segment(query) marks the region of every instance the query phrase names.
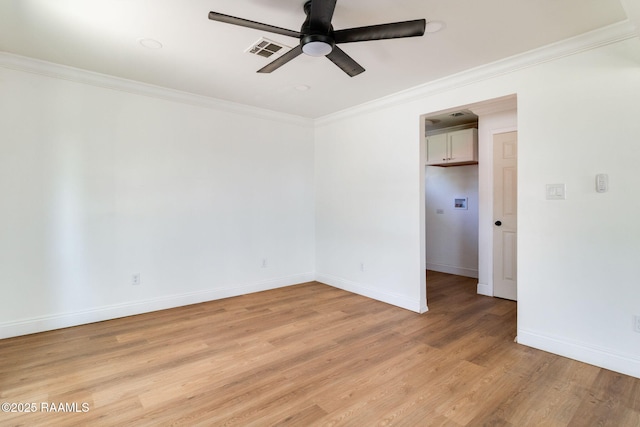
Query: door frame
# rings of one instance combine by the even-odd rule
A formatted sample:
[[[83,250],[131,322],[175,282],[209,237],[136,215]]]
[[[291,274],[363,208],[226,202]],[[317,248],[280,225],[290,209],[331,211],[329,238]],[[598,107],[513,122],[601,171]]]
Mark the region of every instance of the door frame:
[[[491,254],[490,252],[491,259],[490,280],[491,296],[495,296],[494,280],[495,280],[494,268],[495,252],[495,236],[493,223],[496,217],[494,213],[494,204],[495,197],[494,192],[495,180],[493,158],[491,155],[491,215]],[[511,126],[511,127],[492,129],[490,133],[491,137],[491,149],[494,150],[494,139],[496,135],[511,132],[518,132],[517,126]],[[519,194],[519,184],[516,188],[516,194]],[[519,170],[516,166],[516,170],[519,175]],[[516,165],[518,164],[517,157],[516,155]],[[517,263],[517,251],[516,253],[516,265]],[[517,182],[520,182],[518,178]]]
[[[511,94],[503,97],[485,100],[465,105],[456,105],[445,109],[432,111],[419,116],[419,147],[420,155],[419,174],[420,204],[419,208],[420,252],[420,295],[421,307],[420,312],[426,312],[428,308],[428,297],[426,291],[426,227],[425,220],[426,216],[425,207],[425,149],[424,145],[425,125],[424,120],[429,116],[444,114],[462,109],[470,110],[479,117],[478,141],[479,157],[479,201],[480,205],[479,214],[479,276],[477,288],[477,292],[482,295],[493,296],[493,158],[493,134],[511,131],[518,131],[517,120],[517,94]],[[510,117],[490,124],[482,123],[488,116],[498,117],[502,114]]]
[[[484,209],[481,209],[479,217],[480,224],[479,229],[480,250],[479,251],[479,279],[477,287],[477,294],[494,297],[494,273],[493,269],[494,261],[494,243],[493,239],[494,223],[493,214],[494,192],[494,173],[493,150],[493,139],[496,134],[504,133],[518,130],[517,124],[509,126],[495,127],[486,129],[484,133],[483,146],[478,148],[485,154],[480,156],[481,162],[479,170],[480,176],[480,196]]]

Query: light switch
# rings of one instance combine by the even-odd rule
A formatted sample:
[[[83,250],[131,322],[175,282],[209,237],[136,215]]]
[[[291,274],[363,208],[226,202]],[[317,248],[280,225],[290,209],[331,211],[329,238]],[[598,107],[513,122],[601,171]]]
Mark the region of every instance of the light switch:
[[[566,189],[565,184],[546,184],[546,200],[565,200],[566,196]]]

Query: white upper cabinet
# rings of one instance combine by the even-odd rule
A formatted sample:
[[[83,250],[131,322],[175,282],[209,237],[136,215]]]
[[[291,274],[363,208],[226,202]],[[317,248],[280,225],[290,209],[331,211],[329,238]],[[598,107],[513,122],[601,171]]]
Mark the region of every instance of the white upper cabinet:
[[[450,166],[477,163],[478,157],[477,134],[477,129],[465,129],[431,136],[426,138],[426,165],[435,165]]]

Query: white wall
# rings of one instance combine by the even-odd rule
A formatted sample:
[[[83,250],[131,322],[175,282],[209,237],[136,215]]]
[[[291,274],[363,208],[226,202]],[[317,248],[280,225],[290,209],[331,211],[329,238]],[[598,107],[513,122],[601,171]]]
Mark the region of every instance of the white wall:
[[[278,120],[269,115],[244,114],[137,95],[0,67],[0,201],[0,281],[3,293],[0,303],[0,337],[10,336],[250,292],[314,279],[313,123],[286,117]],[[131,274],[141,273],[141,286],[131,286]]]
[[[420,163],[420,115],[467,105],[516,93],[518,98],[519,159],[519,234],[518,251],[519,309],[518,332],[519,342],[640,377],[640,335],[632,330],[632,316],[640,313],[637,262],[640,258],[639,193],[637,166],[640,162],[640,105],[636,100],[640,89],[640,40],[634,38],[509,72],[496,72],[496,77],[484,77],[447,89],[436,88],[394,100],[384,100],[319,120],[316,132],[317,275],[350,290],[415,309],[424,307],[424,257],[419,240],[424,216],[420,217],[423,168]],[[544,197],[545,183],[567,184],[567,201],[547,201]],[[609,173],[611,189],[606,195],[594,192],[594,178],[597,173]],[[359,271],[359,260],[373,262],[373,271]]]
[[[632,318],[640,312],[640,290],[637,267],[640,256],[640,191],[638,169],[640,158],[640,105],[637,101],[640,85],[640,41],[635,39],[539,67],[535,78],[545,84],[523,89],[523,98],[519,98],[519,281],[519,341],[640,377],[640,335],[632,330]],[[545,183],[566,183],[567,201],[545,201]],[[599,173],[609,173],[611,190],[601,195],[595,191],[595,176]]]
[[[447,273],[478,278],[478,213],[479,209],[478,186],[478,164],[452,167],[427,166],[425,173],[426,251],[427,269]],[[462,210],[454,208],[454,201],[456,197],[468,197],[467,209]]]
[[[348,120],[317,126],[316,134],[316,270],[319,281],[416,311],[423,311],[427,308],[421,301],[421,289],[415,285],[425,276],[416,263],[416,255],[420,250],[420,237],[414,228],[420,221],[420,190],[418,169],[420,165],[420,132],[417,118],[409,114],[396,114],[385,110],[355,116]]]

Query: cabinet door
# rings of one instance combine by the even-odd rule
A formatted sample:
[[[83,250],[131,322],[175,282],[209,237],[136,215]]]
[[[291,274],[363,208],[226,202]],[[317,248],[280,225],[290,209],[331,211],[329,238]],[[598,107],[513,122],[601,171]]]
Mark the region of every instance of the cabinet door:
[[[426,165],[432,165],[446,163],[448,156],[448,141],[447,134],[439,134],[427,138],[426,151]]]
[[[449,151],[448,163],[469,162],[477,160],[476,147],[476,129],[466,129],[464,130],[452,132],[448,134],[450,153]]]

